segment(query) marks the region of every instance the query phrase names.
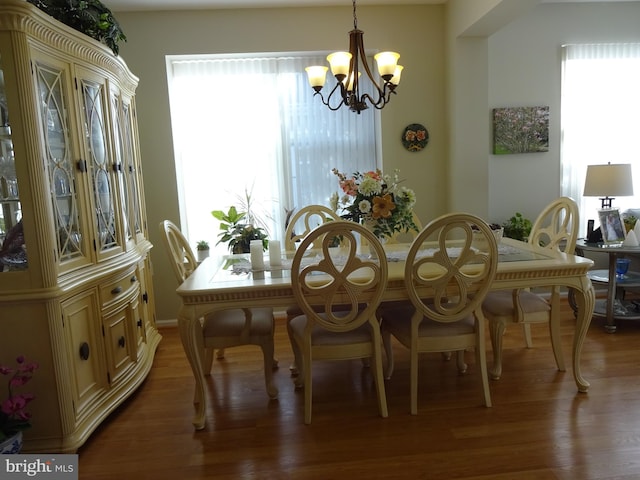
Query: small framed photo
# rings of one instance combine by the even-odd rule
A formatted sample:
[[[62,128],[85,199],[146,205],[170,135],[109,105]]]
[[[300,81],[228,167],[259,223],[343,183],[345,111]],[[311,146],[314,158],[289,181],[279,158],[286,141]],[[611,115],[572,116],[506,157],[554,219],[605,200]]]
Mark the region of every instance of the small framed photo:
[[[598,211],[603,241],[606,243],[622,243],[625,239],[625,229],[618,209],[610,208],[612,209],[602,209]]]

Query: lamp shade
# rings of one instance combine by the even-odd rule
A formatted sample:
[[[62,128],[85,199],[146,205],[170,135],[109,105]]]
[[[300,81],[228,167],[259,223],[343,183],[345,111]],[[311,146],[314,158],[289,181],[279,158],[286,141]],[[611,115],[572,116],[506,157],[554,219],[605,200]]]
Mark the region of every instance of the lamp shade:
[[[608,164],[604,165],[588,165],[587,170],[583,194],[585,196],[606,197],[633,196],[633,190],[632,171],[631,164]]]

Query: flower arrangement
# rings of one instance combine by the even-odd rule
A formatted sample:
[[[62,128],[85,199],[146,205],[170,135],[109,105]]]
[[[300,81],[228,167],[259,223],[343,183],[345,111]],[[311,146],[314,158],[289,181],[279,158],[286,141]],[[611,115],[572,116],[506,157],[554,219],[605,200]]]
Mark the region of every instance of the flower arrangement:
[[[33,394],[29,393],[22,393],[18,394],[14,393],[14,388],[22,386],[30,381],[34,372],[39,366],[36,362],[27,362],[24,356],[18,356],[16,360],[17,364],[16,368],[0,365],[0,374],[9,377],[8,386],[8,396],[2,403],[0,407],[0,442],[11,437],[20,431],[30,427],[31,414],[25,411],[26,406],[35,398]]]
[[[347,212],[341,216],[346,219],[371,226],[374,234],[378,237],[390,237],[395,233],[399,232],[418,231],[413,219],[413,209],[416,199],[414,191],[406,187],[400,185],[399,170],[395,170],[393,175],[385,175],[380,169],[363,173],[355,172],[350,178],[335,168],[331,171],[338,177],[340,187],[345,194],[341,200],[342,209]]]

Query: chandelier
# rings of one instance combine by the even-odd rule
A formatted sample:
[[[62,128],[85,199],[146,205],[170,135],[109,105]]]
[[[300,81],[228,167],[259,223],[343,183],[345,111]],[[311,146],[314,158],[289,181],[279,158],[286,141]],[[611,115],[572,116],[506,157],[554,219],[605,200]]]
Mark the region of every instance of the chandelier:
[[[327,56],[332,72],[336,79],[337,83],[326,98],[322,95],[321,91],[325,83],[328,66],[310,66],[305,69],[311,86],[315,91],[314,96],[319,95],[323,104],[333,111],[337,110],[343,106],[347,106],[350,110],[359,114],[368,107],[368,103],[377,109],[382,109],[389,101],[392,93],[396,94],[395,89],[399,82],[403,67],[396,64],[400,56],[397,52],[380,52],[374,56],[377,64],[378,72],[382,80],[382,88],[374,77],[367,62],[363,42],[363,32],[357,28],[356,1],[353,0],[353,9],[354,29],[349,32],[350,43],[348,52],[336,52]],[[373,96],[368,93],[361,93],[361,78],[362,72],[366,74],[374,88]]]

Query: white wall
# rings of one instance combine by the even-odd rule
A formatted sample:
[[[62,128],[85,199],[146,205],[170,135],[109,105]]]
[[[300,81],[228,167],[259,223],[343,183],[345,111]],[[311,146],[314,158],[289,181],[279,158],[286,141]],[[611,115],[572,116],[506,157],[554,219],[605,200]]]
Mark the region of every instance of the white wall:
[[[549,152],[543,153],[495,156],[488,153],[488,169],[489,215],[491,220],[502,221],[518,211],[533,219],[542,208],[560,194],[560,143],[561,45],[568,43],[593,43],[640,42],[640,2],[621,2],[617,3],[553,4],[541,4],[489,37],[488,42],[488,105],[489,109],[499,107],[548,105],[550,109],[550,141]],[[593,142],[611,141],[598,136],[598,123],[608,121],[593,114]],[[640,183],[636,179],[636,188],[640,188]]]

